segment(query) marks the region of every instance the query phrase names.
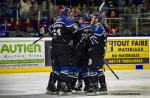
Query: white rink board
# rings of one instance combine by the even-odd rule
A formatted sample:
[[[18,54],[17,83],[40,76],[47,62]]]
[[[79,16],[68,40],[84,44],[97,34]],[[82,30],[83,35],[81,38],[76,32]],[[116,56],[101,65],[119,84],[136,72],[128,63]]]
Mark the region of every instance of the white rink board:
[[[36,63],[28,64],[21,65],[20,63],[20,65],[14,64],[0,64],[0,73],[6,73],[4,72],[8,73],[21,72],[25,72],[27,71],[22,68],[28,68],[32,67],[33,68],[40,68],[44,70],[46,70],[45,73],[48,69],[49,72],[49,68],[47,68],[47,67],[44,62],[45,62],[45,57],[44,59],[45,54],[43,53],[45,53],[44,48],[45,48],[43,44],[44,44],[44,41],[49,41],[53,39],[50,37],[48,37],[44,38],[40,41],[35,44],[41,44],[39,45],[43,47],[42,52],[40,55],[42,57],[42,61],[40,58],[41,62],[43,63],[34,64]],[[150,52],[145,52],[146,56],[147,54],[147,58],[145,57],[143,58],[147,60],[146,63],[134,64],[121,64],[123,63],[115,64],[116,63],[109,64],[114,70],[117,69],[115,70],[130,69],[136,69],[136,66],[139,65],[144,69],[150,69],[150,64],[148,63],[147,62],[150,62],[150,57],[149,59],[150,53]],[[25,43],[24,41],[26,40],[29,43],[27,44],[31,44],[35,41],[39,39],[40,38],[0,38],[0,44],[1,46],[1,42],[8,42],[9,44],[14,42],[15,41]],[[149,44],[148,48],[150,45],[150,37],[108,37],[108,40],[128,40],[129,38],[130,42],[133,38],[133,40],[137,39],[137,40],[141,39],[143,40],[148,39]],[[0,54],[0,60],[3,60],[4,57],[5,56]],[[22,58],[22,62],[26,58],[28,58],[29,53],[27,56]],[[35,70],[33,69],[30,70],[31,72],[35,72]],[[142,55],[143,54],[139,52],[140,55],[145,56],[144,54]],[[111,60],[111,56],[112,54],[109,55],[109,56]],[[21,69],[18,70],[17,68],[21,68]],[[34,58],[38,60],[39,60],[38,58]],[[15,52],[13,55],[15,54],[16,56],[16,54]],[[21,55],[19,54],[17,54],[17,55]],[[9,69],[9,70],[6,69],[10,68]],[[11,54],[7,54],[10,55],[11,55]],[[115,59],[117,58],[112,58]],[[140,47],[142,47],[141,45]],[[144,47],[143,49],[145,49]],[[116,53],[115,51],[114,53]],[[13,59],[15,59],[14,57]],[[31,59],[30,57],[29,59]],[[138,59],[140,59],[139,57]],[[6,60],[5,62],[7,62]],[[14,69],[15,68],[17,69]]]
[[[0,68],[16,68],[33,67],[45,67],[45,40],[51,40],[51,38],[45,38],[42,40],[34,44],[33,43],[34,41],[38,39],[39,38],[1,38],[0,41]]]

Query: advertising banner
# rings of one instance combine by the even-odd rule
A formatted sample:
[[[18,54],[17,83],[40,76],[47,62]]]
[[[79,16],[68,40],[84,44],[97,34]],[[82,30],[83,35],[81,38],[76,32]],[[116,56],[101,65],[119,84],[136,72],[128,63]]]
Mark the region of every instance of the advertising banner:
[[[141,38],[135,39],[130,38],[122,39],[121,38],[119,39],[115,38],[117,39],[108,39],[107,43],[107,47],[105,56],[106,60],[109,64],[149,64],[149,41],[148,37],[147,39],[142,38],[141,40]]]
[[[21,40],[14,40],[8,39],[10,40],[0,40],[0,68],[18,67],[45,67],[45,46],[44,41],[39,41],[38,43],[34,44],[32,44],[34,40],[25,40],[27,39]]]
[[[45,38],[42,40],[34,44],[32,44],[34,41],[38,39],[39,38],[0,38],[0,68],[15,68],[34,67],[43,67],[50,66],[52,65],[51,54],[51,38]],[[127,65],[128,64],[149,64],[149,45],[150,45],[149,41],[149,37],[137,37],[139,38],[133,37],[108,37],[106,50],[105,59],[109,64],[118,65],[123,64]]]

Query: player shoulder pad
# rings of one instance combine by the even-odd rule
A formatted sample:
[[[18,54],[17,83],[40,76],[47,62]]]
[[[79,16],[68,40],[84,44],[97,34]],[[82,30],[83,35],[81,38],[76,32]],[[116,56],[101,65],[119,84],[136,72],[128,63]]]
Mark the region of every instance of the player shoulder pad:
[[[69,17],[67,17],[65,21],[66,28],[67,27],[71,27],[75,25],[74,20]]]
[[[99,36],[103,36],[101,35],[105,34],[105,30],[102,24],[97,24],[99,25],[92,25],[91,28],[92,32],[93,31],[95,35]]]
[[[65,16],[58,16],[56,19],[54,24],[60,23],[61,24],[65,24]]]

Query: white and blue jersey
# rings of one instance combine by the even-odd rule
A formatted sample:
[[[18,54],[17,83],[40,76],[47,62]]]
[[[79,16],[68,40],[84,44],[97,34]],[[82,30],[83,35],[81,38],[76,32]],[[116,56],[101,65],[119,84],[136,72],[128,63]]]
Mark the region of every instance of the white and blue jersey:
[[[74,20],[69,17],[62,15],[63,16],[58,16],[55,21],[55,23],[61,23],[65,25],[67,27],[75,26],[74,25]]]
[[[101,24],[97,24],[99,25],[91,25],[91,31],[94,33],[87,38],[90,40],[90,41],[92,45],[95,45],[98,44],[96,45],[100,44],[102,44],[100,43],[106,39],[106,34],[104,26]]]
[[[102,36],[104,33],[105,35],[105,29],[103,25],[101,24],[97,24],[99,25],[91,25],[91,29],[94,33],[95,35]]]

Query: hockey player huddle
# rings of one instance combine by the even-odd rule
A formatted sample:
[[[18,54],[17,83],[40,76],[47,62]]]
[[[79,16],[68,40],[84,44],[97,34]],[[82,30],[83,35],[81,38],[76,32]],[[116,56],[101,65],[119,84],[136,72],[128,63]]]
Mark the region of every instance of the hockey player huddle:
[[[82,15],[78,15],[73,18],[70,17],[71,11],[69,8],[62,8],[61,11],[60,15],[56,18],[54,23],[51,25],[51,29],[50,34],[52,37],[52,47],[51,52],[52,66],[53,70],[50,74],[49,83],[48,81],[47,91],[60,94],[71,93],[73,92],[71,91],[83,91],[86,93],[94,93],[98,92],[107,91],[106,81],[105,80],[105,76],[103,70],[104,61],[105,49],[106,40],[107,36],[104,25],[101,22],[103,18],[103,17],[100,13],[96,12],[95,12],[91,14],[87,12]]]

